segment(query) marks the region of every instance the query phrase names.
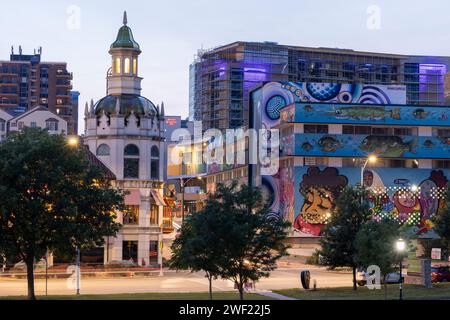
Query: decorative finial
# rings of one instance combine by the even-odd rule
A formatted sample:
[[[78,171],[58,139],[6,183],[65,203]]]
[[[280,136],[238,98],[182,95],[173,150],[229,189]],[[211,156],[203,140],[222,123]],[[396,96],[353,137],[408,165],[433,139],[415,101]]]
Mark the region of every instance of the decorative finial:
[[[160,117],[163,118],[165,114],[164,106],[164,102],[161,102],[161,104]]]
[[[84,115],[87,116],[89,115],[88,102],[86,102],[85,106]]]
[[[90,104],[90,113],[93,114],[94,114],[94,103],[93,99],[91,99]]]
[[[127,13],[128,12],[124,11],[123,18],[123,24],[126,25],[127,25]]]

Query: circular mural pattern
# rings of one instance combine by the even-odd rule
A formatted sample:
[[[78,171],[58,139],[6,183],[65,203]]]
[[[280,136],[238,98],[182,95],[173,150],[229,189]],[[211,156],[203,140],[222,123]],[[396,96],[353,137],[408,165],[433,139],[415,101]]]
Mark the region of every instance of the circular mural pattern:
[[[272,120],[278,120],[280,117],[280,109],[286,106],[286,101],[283,96],[278,95],[276,95],[272,97],[267,101],[265,110],[268,117]]]
[[[310,95],[315,99],[321,101],[325,101],[330,100],[336,97],[339,93],[341,89],[341,84],[331,83],[308,83],[307,86],[307,90]]]

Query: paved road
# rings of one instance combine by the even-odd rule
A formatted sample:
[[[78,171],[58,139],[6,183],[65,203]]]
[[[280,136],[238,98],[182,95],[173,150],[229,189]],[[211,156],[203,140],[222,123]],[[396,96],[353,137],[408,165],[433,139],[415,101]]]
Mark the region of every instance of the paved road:
[[[208,280],[200,273],[191,274],[189,273],[176,273],[171,271],[166,273],[161,277],[156,276],[150,277],[116,278],[103,279],[99,278],[89,278],[81,280],[81,294],[89,294],[136,293],[153,292],[204,292],[208,291]],[[276,270],[272,273],[271,277],[262,280],[256,284],[256,289],[268,290],[292,288],[301,286],[299,278],[299,270],[305,268],[285,268]],[[351,274],[347,272],[329,272],[322,268],[308,266],[307,268],[311,271],[311,277],[317,281],[317,287],[326,287],[351,286]],[[0,296],[17,295],[25,295],[27,291],[26,280],[0,280]],[[48,294],[67,295],[74,294],[74,289],[69,288],[67,280],[63,279],[49,279],[48,286]],[[217,280],[213,282],[213,289],[217,291],[231,291],[235,288],[232,282],[221,280]],[[45,280],[36,280],[36,294],[40,295],[45,293]]]

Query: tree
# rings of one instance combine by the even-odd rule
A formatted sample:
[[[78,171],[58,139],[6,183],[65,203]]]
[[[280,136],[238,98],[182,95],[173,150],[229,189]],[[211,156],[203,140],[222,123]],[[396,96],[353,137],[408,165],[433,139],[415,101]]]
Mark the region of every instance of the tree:
[[[355,246],[355,240],[358,233],[362,227],[369,219],[371,215],[370,206],[367,200],[368,196],[367,190],[352,186],[344,188],[336,200],[335,209],[323,233],[324,237],[320,240],[321,246],[320,254],[322,257],[322,263],[332,269],[339,267],[351,267],[353,272],[353,289],[357,290],[356,279],[356,271],[358,266],[355,262],[356,249]]]
[[[224,233],[220,236],[224,245],[220,269],[221,278],[232,280],[239,291],[240,299],[244,300],[244,285],[251,281],[256,281],[263,277],[268,277],[275,268],[277,260],[287,254],[287,247],[283,242],[287,236],[287,229],[291,223],[278,219],[268,219],[268,209],[262,198],[261,191],[254,187],[242,185],[238,191],[237,183],[233,183],[229,186],[219,184],[212,200],[220,203],[222,217],[220,231]]]
[[[381,275],[383,276],[385,287],[385,297],[387,293],[386,277],[389,273],[394,272],[396,268],[395,264],[400,260],[394,247],[399,235],[399,231],[398,224],[391,220],[385,220],[380,222],[373,220],[363,225],[356,236],[355,243],[356,254],[355,259],[356,264],[365,268],[369,267],[371,265],[377,265],[380,269]]]
[[[219,269],[222,264],[223,254],[223,240],[219,236],[227,232],[223,228],[222,220],[223,218],[221,207],[219,202],[209,199],[206,203],[205,207],[200,211],[187,217],[181,227],[180,232],[171,247],[173,255],[168,263],[170,269],[184,270],[189,269],[193,272],[204,271],[205,275],[209,282],[209,296],[212,301],[212,280],[217,278],[220,273]]]
[[[438,212],[433,219],[434,229],[441,238],[441,242],[444,247],[444,254],[448,256],[450,251],[450,184],[448,184],[445,195],[445,207]]]
[[[69,146],[64,135],[51,135],[45,130],[34,128],[26,128],[21,132],[10,136],[0,144],[0,252],[7,256],[19,256],[27,266],[28,298],[35,299],[33,267],[36,259],[42,257],[47,251],[72,252],[77,248],[102,245],[105,236],[114,236],[121,225],[114,222],[116,217],[114,211],[123,209],[123,193],[111,187],[101,170],[88,162],[85,148],[81,146]]]

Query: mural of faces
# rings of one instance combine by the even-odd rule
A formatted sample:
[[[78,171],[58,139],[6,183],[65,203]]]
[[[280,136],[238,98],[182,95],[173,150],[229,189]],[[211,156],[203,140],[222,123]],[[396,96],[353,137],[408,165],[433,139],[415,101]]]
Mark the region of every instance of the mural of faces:
[[[332,214],[334,207],[334,201],[339,194],[341,189],[347,185],[348,180],[345,176],[339,175],[337,168],[327,168],[322,171],[317,167],[310,167],[307,172],[303,177],[300,187],[300,191],[304,198],[304,202],[300,212],[294,223],[294,229],[312,236],[319,236],[324,226]]]

